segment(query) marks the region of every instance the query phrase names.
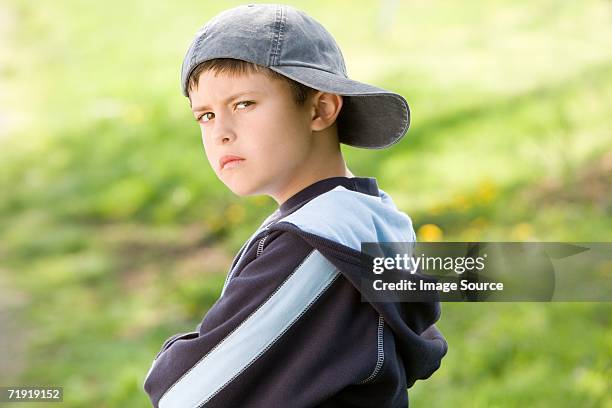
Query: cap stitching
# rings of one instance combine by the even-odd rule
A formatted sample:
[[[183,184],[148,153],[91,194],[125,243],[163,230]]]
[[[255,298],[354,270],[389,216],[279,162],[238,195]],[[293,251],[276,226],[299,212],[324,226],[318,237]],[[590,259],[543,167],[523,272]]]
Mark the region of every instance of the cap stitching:
[[[340,76],[345,79],[350,79],[342,74],[344,74],[345,73],[339,74],[337,72],[331,71],[327,69],[308,62],[293,62],[291,63],[280,64],[276,65],[276,66],[280,68],[285,67],[302,67],[314,69],[320,71],[327,72],[327,73]]]
[[[189,65],[187,70],[185,74],[183,85],[183,93],[188,97],[188,90],[187,92],[189,82],[189,78],[193,70],[197,64],[196,61],[204,38],[206,37],[209,26],[207,23],[202,30],[202,34],[197,38],[195,43],[193,47]]]
[[[391,93],[389,94],[385,94],[380,96],[388,96],[396,99],[402,111],[402,118],[400,127],[396,130],[395,130],[393,138],[391,142],[387,144],[379,146],[369,146],[362,144],[355,144],[351,143],[351,146],[365,148],[373,149],[377,150],[389,147],[395,144],[401,140],[403,134],[408,130],[409,120],[405,119],[409,116],[404,100],[401,96]],[[352,95],[349,97],[356,96],[370,96],[368,95]]]
[[[286,6],[281,6],[281,19],[280,23],[278,40],[277,55],[276,61],[274,61],[274,64],[278,64],[279,62],[282,51],[282,48],[284,41],[286,24],[287,16]]]
[[[196,44],[195,44],[191,60],[191,65],[190,72],[193,67],[193,66],[197,56],[199,55],[201,46],[204,38],[206,37],[209,26],[208,23],[204,28],[202,33],[197,40]]]
[[[280,46],[279,45],[279,40],[281,35],[282,17],[282,7],[277,6],[275,13],[275,20],[273,28],[273,32],[272,47],[270,55],[268,61],[268,66],[274,65],[278,55]]]

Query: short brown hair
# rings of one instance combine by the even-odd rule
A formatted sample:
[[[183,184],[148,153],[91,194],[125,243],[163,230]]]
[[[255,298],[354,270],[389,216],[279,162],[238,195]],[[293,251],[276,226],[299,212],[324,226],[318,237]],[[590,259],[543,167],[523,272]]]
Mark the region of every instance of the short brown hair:
[[[272,79],[276,79],[286,81],[289,85],[295,102],[298,106],[302,106],[310,96],[316,92],[316,90],[293,80],[265,67],[241,60],[226,58],[219,58],[206,61],[196,66],[190,75],[188,81],[188,92],[197,87],[200,74],[207,71],[211,71],[216,74],[223,73],[231,75],[242,75],[250,73],[262,72]]]

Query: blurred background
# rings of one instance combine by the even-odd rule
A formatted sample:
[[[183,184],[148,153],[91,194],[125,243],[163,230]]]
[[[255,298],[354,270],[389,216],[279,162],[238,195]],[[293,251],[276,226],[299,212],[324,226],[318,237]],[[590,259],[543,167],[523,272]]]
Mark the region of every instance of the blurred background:
[[[0,385],[63,385],[65,407],[149,407],[142,387],[144,377],[163,340],[173,334],[192,330],[217,298],[234,252],[275,206],[269,197],[236,198],[218,181],[208,165],[201,145],[199,130],[180,91],[180,63],[196,31],[214,14],[241,3],[233,1],[51,1],[1,0],[0,5]],[[351,77],[402,93],[410,103],[413,123],[404,141],[383,152],[345,148],[349,166],[355,175],[377,177],[379,184],[412,219],[420,241],[612,241],[612,2],[600,0],[577,1],[287,1],[315,17],[335,36],[343,51]],[[408,394],[414,407],[612,407],[612,306],[608,303],[445,303],[439,326],[451,345],[441,367],[428,381],[417,382]]]

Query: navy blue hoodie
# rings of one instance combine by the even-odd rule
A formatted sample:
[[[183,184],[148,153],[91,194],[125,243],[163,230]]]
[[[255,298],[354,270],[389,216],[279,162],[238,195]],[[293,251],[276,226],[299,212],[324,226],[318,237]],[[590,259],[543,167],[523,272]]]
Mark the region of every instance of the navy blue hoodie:
[[[155,408],[232,407],[405,407],[409,404],[407,390],[418,379],[425,379],[438,369],[447,349],[447,343],[434,324],[440,317],[439,302],[404,303],[364,301],[359,291],[361,279],[368,272],[360,246],[362,242],[415,242],[416,237],[409,217],[397,209],[388,195],[378,188],[375,179],[335,177],[317,182],[296,194],[280,206],[247,241],[234,260],[220,297],[194,332],[176,335],[166,340],[147,374],[144,386]]]

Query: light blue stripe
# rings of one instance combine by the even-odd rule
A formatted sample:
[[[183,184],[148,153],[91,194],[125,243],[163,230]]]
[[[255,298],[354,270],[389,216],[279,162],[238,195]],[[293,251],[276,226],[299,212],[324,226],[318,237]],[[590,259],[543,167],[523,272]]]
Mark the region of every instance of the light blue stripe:
[[[350,190],[342,186],[338,186],[332,190],[318,196],[310,201],[297,211],[289,215],[280,221],[293,224],[302,230],[336,242],[359,251],[363,242],[415,242],[416,238],[410,217],[398,210],[389,196],[380,189],[380,196],[373,196]]]
[[[180,379],[164,394],[159,403],[159,408],[192,408],[200,406],[210,399],[250,365],[274,343],[310,306],[331,284],[340,272],[317,251],[313,251],[266,302],[243,322],[240,326],[223,340]]]

